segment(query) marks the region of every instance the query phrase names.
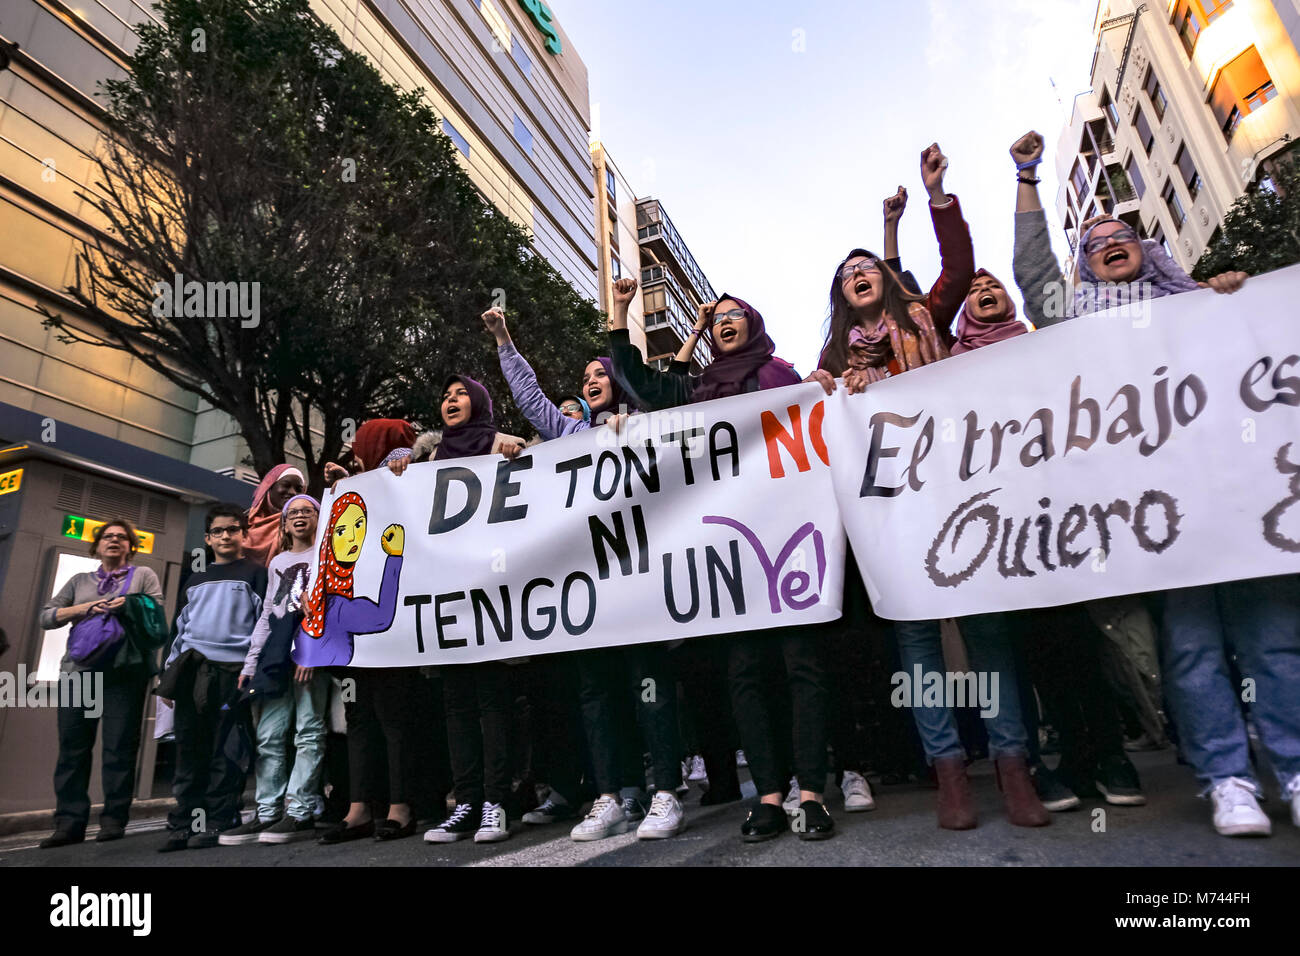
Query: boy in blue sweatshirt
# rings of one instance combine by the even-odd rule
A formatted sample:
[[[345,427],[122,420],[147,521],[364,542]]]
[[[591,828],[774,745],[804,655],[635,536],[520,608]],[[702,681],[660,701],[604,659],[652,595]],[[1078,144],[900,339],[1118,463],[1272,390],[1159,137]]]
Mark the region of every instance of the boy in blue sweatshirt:
[[[175,709],[176,766],[173,787],[177,807],[168,814],[169,837],[160,852],[216,846],[220,832],[240,824],[239,804],[247,773],[226,755],[224,744],[231,724],[223,719],[222,705],[234,698],[239,675],[260,610],[267,580],[266,568],[244,557],[247,520],[244,508],[234,504],[217,504],[206,515],[205,538],[215,557],[211,565],[189,577],[180,596],[174,636],[163,679]],[[246,708],[236,718],[248,723]]]

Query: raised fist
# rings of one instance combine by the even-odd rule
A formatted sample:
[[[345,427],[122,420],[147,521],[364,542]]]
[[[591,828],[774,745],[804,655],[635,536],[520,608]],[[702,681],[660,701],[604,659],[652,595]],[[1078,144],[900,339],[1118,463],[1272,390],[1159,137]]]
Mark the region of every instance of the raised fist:
[[[1018,139],[1010,148],[1010,155],[1018,166],[1041,159],[1044,151],[1044,140],[1041,134],[1035,131],[1030,131]]]
[[[402,556],[404,547],[404,527],[399,524],[390,524],[381,535],[381,545],[386,554],[394,556]]]

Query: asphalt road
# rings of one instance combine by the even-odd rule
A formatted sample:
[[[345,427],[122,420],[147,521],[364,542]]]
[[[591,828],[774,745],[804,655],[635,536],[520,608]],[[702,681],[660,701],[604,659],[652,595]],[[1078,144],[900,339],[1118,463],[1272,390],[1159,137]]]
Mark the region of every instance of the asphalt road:
[[[1006,822],[990,764],[984,760],[971,768],[981,825],[965,833],[939,830],[934,817],[935,790],[915,785],[874,787],[878,809],[865,813],[845,814],[839,792],[833,787],[827,799],[838,828],[833,840],[804,843],[790,834],[756,846],[741,843],[738,832],[748,804],[700,808],[696,789],[687,798],[687,830],[668,841],[638,841],[633,833],[580,845],[568,839],[568,823],[536,828],[512,821],[510,840],[497,844],[428,845],[419,837],[384,843],[369,840],[331,847],[305,842],[282,846],[255,845],[157,854],[164,838],[158,820],[133,823],[125,840],[99,845],[92,842],[53,850],[36,849],[41,834],[18,835],[0,842],[0,867],[57,866],[115,867],[312,866],[900,866],[1293,866],[1300,862],[1300,833],[1270,782],[1271,798],[1264,805],[1275,826],[1272,838],[1231,839],[1218,836],[1211,827],[1209,803],[1195,798],[1196,784],[1188,768],[1175,765],[1173,751],[1132,755],[1141,773],[1149,804],[1138,808],[1111,807],[1094,800],[1075,811],[1053,814],[1051,826],[1034,830],[1012,827]],[[1095,809],[1104,808],[1104,830],[1094,829]],[[752,795],[752,785],[745,779],[745,792]]]

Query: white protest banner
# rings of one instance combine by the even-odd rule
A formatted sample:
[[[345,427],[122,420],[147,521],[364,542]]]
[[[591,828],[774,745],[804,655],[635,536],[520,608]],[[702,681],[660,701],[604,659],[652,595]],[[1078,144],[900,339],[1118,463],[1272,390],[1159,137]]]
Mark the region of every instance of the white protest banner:
[[[817,385],[800,385],[629,418],[619,434],[604,426],[532,447],[512,464],[497,456],[415,464],[399,477],[382,468],[341,482],[323,501],[315,553],[320,556],[308,590],[320,597],[299,635],[293,658],[300,664],[378,666],[467,663],[835,620],[840,615],[845,546],[821,433],[826,396]]]
[[[1300,270],[1299,266],[1251,279],[1233,296],[1204,290],[1154,299],[1102,314],[1085,316],[892,377],[853,397],[840,390],[828,401],[825,430],[839,505],[874,609],[887,619],[917,620],[1063,604],[1102,597],[1300,571]]]

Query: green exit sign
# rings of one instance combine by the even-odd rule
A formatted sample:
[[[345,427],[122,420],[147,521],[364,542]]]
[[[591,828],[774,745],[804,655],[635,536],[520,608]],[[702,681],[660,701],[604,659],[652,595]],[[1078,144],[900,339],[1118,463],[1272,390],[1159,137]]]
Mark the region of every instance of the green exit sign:
[[[562,45],[558,31],[554,25],[552,11],[540,0],[519,0],[520,5],[528,14],[532,21],[545,38],[545,47],[552,55],[559,55],[562,51]]]

